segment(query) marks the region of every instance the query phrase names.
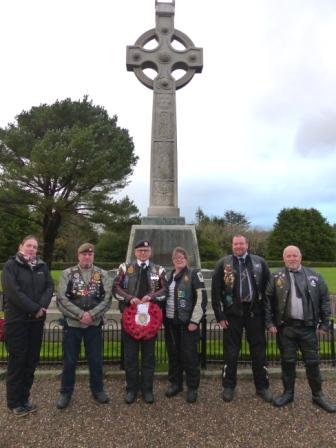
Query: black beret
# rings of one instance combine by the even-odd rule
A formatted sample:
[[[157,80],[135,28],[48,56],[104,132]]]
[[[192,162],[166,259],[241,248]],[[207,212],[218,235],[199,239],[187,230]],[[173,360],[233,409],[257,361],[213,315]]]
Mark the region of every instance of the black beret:
[[[140,240],[142,241],[138,241],[134,247],[134,249],[136,249],[146,247],[151,247],[151,245],[150,241],[146,240]]]

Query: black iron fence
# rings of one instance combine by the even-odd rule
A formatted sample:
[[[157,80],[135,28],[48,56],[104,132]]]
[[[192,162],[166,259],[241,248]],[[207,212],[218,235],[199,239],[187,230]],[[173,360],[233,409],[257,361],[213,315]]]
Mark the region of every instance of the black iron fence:
[[[209,321],[203,319],[201,326],[201,333],[199,347],[200,360],[202,369],[212,365],[223,363],[225,350],[224,339],[224,332],[215,320]],[[52,364],[61,364],[63,361],[63,349],[62,345],[63,333],[63,327],[59,320],[46,323],[41,351],[40,363],[49,365]],[[119,365],[122,369],[123,363],[123,346],[121,336],[121,325],[119,321],[115,320],[108,320],[103,329],[103,354],[104,362]],[[336,354],[334,320],[330,321],[330,330],[327,336],[319,337],[319,344],[321,364],[333,366],[336,366]],[[168,361],[163,329],[162,327],[158,333],[156,344],[156,368],[159,370],[166,370]],[[280,356],[274,335],[266,332],[267,348],[267,358],[270,366],[275,366],[280,364]],[[250,364],[250,356],[249,347],[244,334],[239,359],[239,365],[243,366]],[[4,342],[0,342],[0,364],[7,364],[7,354]],[[82,347],[79,360],[80,363],[86,363],[84,348]]]

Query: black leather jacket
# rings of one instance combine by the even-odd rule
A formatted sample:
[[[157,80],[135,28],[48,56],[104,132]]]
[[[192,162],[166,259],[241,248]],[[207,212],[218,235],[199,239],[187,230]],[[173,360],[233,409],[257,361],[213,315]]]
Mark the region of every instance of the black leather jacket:
[[[113,283],[113,295],[119,302],[119,308],[122,313],[127,305],[129,305],[132,298],[137,296],[139,290],[140,274],[140,270],[136,262],[130,263],[122,263],[119,267],[118,273]],[[167,293],[167,282],[166,273],[163,267],[149,262],[147,273],[148,277],[148,294],[151,298],[151,301],[156,302],[159,304],[163,303],[166,299]]]
[[[305,284],[300,289],[305,290],[305,298],[308,304],[305,314],[304,320],[307,325],[311,325],[318,326],[326,330],[328,329],[331,312],[330,307],[330,302],[328,288],[322,276],[318,273],[302,266],[302,271],[305,277]],[[290,299],[290,280],[287,268],[282,268],[272,274],[271,278],[266,290],[265,313],[265,323],[267,328],[274,326],[279,326],[283,325],[288,317],[286,312],[288,303]]]
[[[229,255],[222,258],[218,263],[215,269],[212,279],[212,305],[215,315],[217,321],[226,320],[228,315],[243,316],[243,308],[238,296],[239,263],[235,256]],[[253,294],[252,300],[250,306],[251,313],[260,314],[264,313],[264,303],[266,287],[270,277],[270,271],[264,259],[256,255],[247,254],[246,259],[246,266],[250,273],[250,277],[252,282]]]

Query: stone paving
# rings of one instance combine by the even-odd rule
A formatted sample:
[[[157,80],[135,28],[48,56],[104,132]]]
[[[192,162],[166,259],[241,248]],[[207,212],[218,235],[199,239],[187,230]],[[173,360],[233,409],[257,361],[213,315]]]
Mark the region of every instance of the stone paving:
[[[60,411],[55,407],[59,386],[58,370],[45,376],[37,375],[32,391],[32,399],[39,407],[38,412],[18,419],[8,411],[5,404],[5,382],[0,380],[0,448],[13,448],[64,447],[68,448],[169,447],[210,447],[261,448],[265,447],[290,448],[305,447],[313,448],[336,447],[336,435],[335,414],[328,414],[312,404],[309,390],[306,380],[302,378],[297,379],[295,403],[280,409],[262,401],[255,394],[254,386],[247,372],[240,376],[234,401],[225,404],[221,398],[221,390],[218,372],[212,372],[213,376],[202,378],[197,404],[186,404],[184,393],[168,400],[164,395],[166,384],[165,374],[155,378],[155,403],[147,406],[140,397],[135,404],[129,406],[124,403],[124,381],[122,373],[109,374],[106,380],[106,390],[110,397],[110,403],[106,405],[99,405],[94,402],[89,391],[86,372],[79,376],[71,405],[65,411]],[[336,384],[335,371],[331,371],[324,385],[324,390],[330,399],[336,401]],[[272,388],[275,393],[281,392],[281,384],[276,373],[272,377]]]

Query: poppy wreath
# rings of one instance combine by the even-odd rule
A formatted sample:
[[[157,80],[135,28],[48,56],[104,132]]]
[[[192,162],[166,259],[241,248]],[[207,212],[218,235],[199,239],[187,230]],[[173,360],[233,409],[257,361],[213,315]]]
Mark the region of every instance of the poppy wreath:
[[[122,318],[123,329],[127,333],[132,337],[137,340],[147,340],[151,339],[155,337],[162,324],[162,311],[156,303],[149,302],[148,312],[150,316],[150,319],[147,325],[141,325],[137,323],[135,318],[137,313],[137,305],[133,304],[129,306],[123,311]]]

